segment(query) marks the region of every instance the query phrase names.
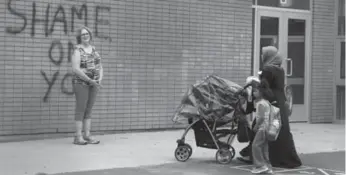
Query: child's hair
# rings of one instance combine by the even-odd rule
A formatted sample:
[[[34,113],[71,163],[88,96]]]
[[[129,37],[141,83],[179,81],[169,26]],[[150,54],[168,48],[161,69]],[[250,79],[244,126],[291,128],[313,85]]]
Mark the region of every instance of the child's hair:
[[[259,82],[253,81],[252,84],[252,88],[254,89],[258,89],[258,90],[263,98],[267,100],[269,100],[273,99],[273,95],[274,96],[272,91],[269,86],[268,82],[266,80],[262,80]]]

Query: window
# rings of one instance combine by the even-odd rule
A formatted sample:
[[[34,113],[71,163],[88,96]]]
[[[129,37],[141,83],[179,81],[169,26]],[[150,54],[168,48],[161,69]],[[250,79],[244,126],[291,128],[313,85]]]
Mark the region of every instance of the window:
[[[337,28],[336,43],[335,61],[336,69],[335,75],[336,81],[335,83],[336,87],[336,120],[339,120],[344,121],[345,119],[345,0],[337,0],[336,15]]]
[[[345,79],[345,42],[341,42],[340,55],[340,77],[341,79]]]
[[[345,86],[337,86],[337,94],[336,101],[337,99],[336,104],[337,105],[336,118],[338,120],[345,120]]]
[[[335,58],[336,66],[336,75],[337,81],[336,79],[338,85],[344,85],[345,81],[345,0],[337,0],[336,9],[337,9],[336,13],[337,21],[337,27],[336,46]]]
[[[266,6],[270,7],[285,8],[293,9],[304,10],[310,10],[310,1],[312,0],[257,0],[257,3],[256,0],[253,0],[253,5]]]
[[[345,0],[337,0],[339,1],[338,8],[338,35],[341,36],[345,36]]]
[[[336,40],[335,58],[335,71],[336,85],[344,85],[345,83],[345,39],[340,38],[340,35]]]

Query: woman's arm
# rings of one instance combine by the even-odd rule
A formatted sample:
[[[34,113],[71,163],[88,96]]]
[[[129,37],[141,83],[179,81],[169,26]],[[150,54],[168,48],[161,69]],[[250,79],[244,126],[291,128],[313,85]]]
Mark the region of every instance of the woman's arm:
[[[261,71],[261,73],[259,77],[261,82],[263,80],[264,80],[268,82],[269,83],[271,83],[273,81],[273,77],[272,72],[270,69],[270,67],[265,66]]]
[[[98,80],[99,82],[102,81],[103,77],[103,67],[101,62],[100,64],[100,76]]]
[[[80,51],[77,50],[79,49],[75,49],[75,50],[72,56],[72,71],[78,75],[80,77],[87,82],[89,82],[92,80],[81,70],[80,65]]]
[[[254,102],[253,101],[251,102],[247,101],[247,108],[246,108],[245,112],[246,116],[248,114],[254,113],[252,112],[256,111],[256,110],[254,106]]]
[[[97,51],[96,52],[95,46],[92,46],[93,49],[95,53],[95,57],[96,57],[95,59],[96,63],[95,63],[97,68],[99,72],[97,73],[99,73],[97,81],[98,83],[102,83],[101,82],[103,78],[103,68],[101,60],[101,57]]]
[[[272,70],[271,71],[270,67],[264,67],[261,74],[260,79],[260,81],[267,85],[270,89],[271,91],[266,94],[270,96],[265,97],[267,98],[265,99],[269,101],[270,102],[277,101],[276,97],[275,96],[272,87],[273,89],[273,82],[275,85],[275,80]]]

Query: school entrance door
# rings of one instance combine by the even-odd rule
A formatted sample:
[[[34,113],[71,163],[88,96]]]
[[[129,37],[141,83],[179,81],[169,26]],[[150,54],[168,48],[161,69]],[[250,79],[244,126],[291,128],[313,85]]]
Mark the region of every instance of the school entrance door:
[[[284,67],[286,74],[286,85],[290,85],[293,91],[291,102],[293,106],[293,112],[290,118],[290,122],[307,122],[309,119],[309,91],[309,84],[310,56],[310,47],[311,15],[308,13],[286,11],[276,8],[255,8],[255,28],[254,35],[255,33],[254,46],[254,75],[258,75],[258,72],[262,64],[260,56],[262,47],[272,45],[277,47],[285,59],[282,66]]]

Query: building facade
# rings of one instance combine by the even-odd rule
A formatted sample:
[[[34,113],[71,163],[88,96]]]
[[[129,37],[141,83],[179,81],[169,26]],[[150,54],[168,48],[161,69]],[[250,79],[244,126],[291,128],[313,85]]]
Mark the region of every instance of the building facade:
[[[0,26],[2,30],[0,50],[2,54],[1,65],[1,78],[0,135],[74,132],[74,109],[75,103],[71,81],[71,54],[75,39],[75,31],[81,24],[93,29],[94,37],[93,43],[101,55],[105,71],[103,85],[93,110],[93,131],[100,131],[178,128],[183,126],[172,123],[173,114],[187,88],[196,81],[210,74],[215,74],[244,85],[246,76],[257,74],[260,65],[259,56],[261,47],[267,45],[276,45],[287,59],[284,66],[287,74],[287,84],[292,85],[294,110],[291,121],[315,122],[338,122],[344,120],[344,103],[345,99],[344,86],[345,57],[344,52],[344,5],[339,5],[339,0],[330,1],[326,0],[259,0],[255,1],[247,0],[145,0],[141,1],[129,0],[120,1],[108,0],[98,2],[91,0],[55,0],[5,0],[0,3],[2,13]]]
[[[339,0],[330,1],[326,0],[254,0],[254,41],[254,75],[260,65],[259,61],[260,48],[266,45],[274,45],[278,47],[280,51],[287,59],[284,66],[286,69],[287,78],[286,83],[292,87],[293,91],[293,113],[291,117],[291,121],[303,121],[312,123],[327,122],[343,122],[345,117],[345,96],[344,92],[345,58],[344,51],[345,35],[345,0]]]

